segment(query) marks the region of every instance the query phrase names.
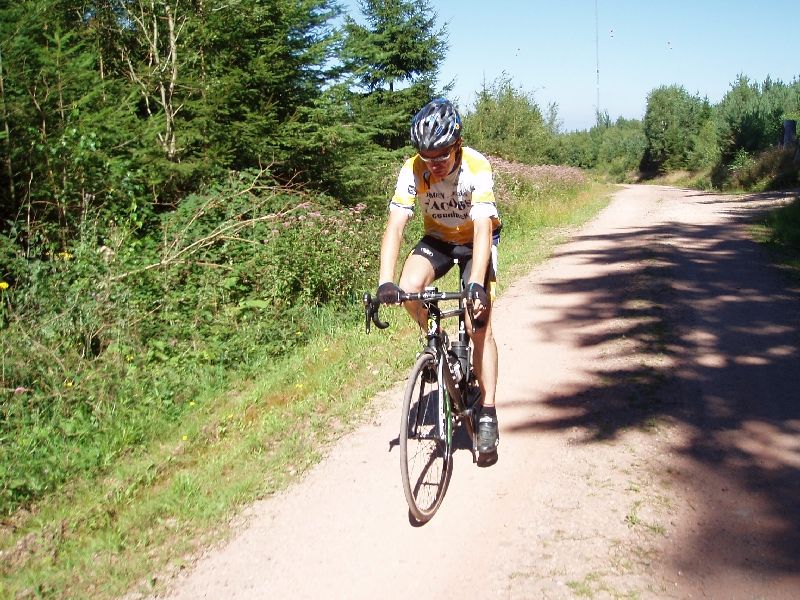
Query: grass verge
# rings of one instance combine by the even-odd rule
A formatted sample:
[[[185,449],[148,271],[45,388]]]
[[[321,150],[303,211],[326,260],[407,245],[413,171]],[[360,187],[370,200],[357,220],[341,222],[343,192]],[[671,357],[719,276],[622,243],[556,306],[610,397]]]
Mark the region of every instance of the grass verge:
[[[789,204],[775,210],[768,214],[763,222],[754,226],[754,237],[761,243],[766,245],[771,251],[775,260],[789,275],[793,282],[800,282],[800,195]]]
[[[163,587],[162,575],[187,564],[200,549],[229,535],[232,516],[249,503],[283,489],[319,460],[331,442],[360,423],[373,409],[370,402],[377,392],[402,379],[417,349],[417,332],[399,308],[387,313],[393,327],[376,335],[365,336],[359,307],[354,305],[344,314],[321,310],[309,330],[319,334],[291,355],[264,366],[263,375],[225,387],[210,387],[189,401],[187,416],[143,450],[122,457],[103,473],[75,480],[31,507],[5,519],[0,530],[0,598],[116,598],[129,592],[145,594]],[[506,226],[503,234],[500,291],[547,256],[569,229],[586,221],[605,205],[610,188],[581,180],[566,178],[558,171],[548,174],[498,168],[498,190]]]

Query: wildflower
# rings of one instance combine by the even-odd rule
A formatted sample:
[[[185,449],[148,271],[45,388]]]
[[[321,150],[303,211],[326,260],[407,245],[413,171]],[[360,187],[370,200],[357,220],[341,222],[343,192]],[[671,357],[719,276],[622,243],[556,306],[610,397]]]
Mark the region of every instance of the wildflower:
[[[296,334],[296,336],[301,336],[302,334],[302,332],[301,331],[297,331]]]
[[[14,391],[14,394],[19,394],[24,393],[28,391],[27,388],[26,388],[22,386],[18,386]]]
[[[297,383],[296,385],[295,383],[295,388],[300,389],[304,386],[303,385],[302,383]]]
[[[57,256],[63,260],[66,261],[72,260],[73,256],[71,253],[65,251],[64,252],[60,252]]]
[[[183,435],[182,438],[183,441],[187,441],[188,440],[188,436],[187,435]]]
[[[8,289],[9,285],[8,283],[4,281],[0,281],[0,290],[4,290]]]
[[[73,387],[73,381],[71,380],[66,380],[64,384],[65,386],[65,387],[69,388]]]
[[[191,407],[195,405],[195,402],[194,401],[190,401],[189,404],[190,408]]]

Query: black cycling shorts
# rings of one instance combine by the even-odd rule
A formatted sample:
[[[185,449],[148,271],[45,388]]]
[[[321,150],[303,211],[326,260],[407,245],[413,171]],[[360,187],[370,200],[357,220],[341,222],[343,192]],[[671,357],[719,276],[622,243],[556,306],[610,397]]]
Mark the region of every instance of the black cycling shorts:
[[[425,235],[418,243],[410,254],[425,257],[431,264],[434,270],[434,278],[438,279],[447,274],[457,261],[461,281],[465,287],[469,280],[472,264],[472,244],[464,245],[451,244],[428,235]],[[499,234],[494,234],[492,242],[492,252],[483,285],[489,295],[490,300],[494,300],[494,295],[496,280],[496,273],[497,247],[499,240]]]

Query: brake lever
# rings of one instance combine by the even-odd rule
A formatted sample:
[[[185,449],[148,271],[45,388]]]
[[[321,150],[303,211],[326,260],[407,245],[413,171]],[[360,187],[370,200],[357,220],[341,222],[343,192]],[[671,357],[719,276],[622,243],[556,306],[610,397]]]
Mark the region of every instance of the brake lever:
[[[363,299],[365,307],[365,313],[366,321],[365,325],[366,333],[370,333],[370,327],[371,323],[380,329],[385,329],[389,327],[389,323],[381,321],[378,317],[378,314],[380,303],[377,299],[373,299],[369,293],[365,293]]]
[[[365,314],[365,330],[368,335],[370,332],[370,324],[372,316],[371,312],[372,300],[371,296],[367,291],[363,297],[364,310]]]

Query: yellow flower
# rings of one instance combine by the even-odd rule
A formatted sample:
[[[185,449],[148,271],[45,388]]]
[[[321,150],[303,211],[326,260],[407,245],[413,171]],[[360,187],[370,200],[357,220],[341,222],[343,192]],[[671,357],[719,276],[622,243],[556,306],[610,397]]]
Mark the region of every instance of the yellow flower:
[[[8,289],[9,285],[8,283],[4,281],[0,281],[0,290],[4,290]]]
[[[64,384],[66,386],[64,387],[71,388],[73,385],[73,381],[71,380],[66,380]]]
[[[300,389],[304,386],[303,385],[302,383],[297,383],[296,385],[295,383],[295,388]]]
[[[182,438],[183,441],[187,441],[188,440],[188,436],[187,435],[183,435]]]
[[[71,260],[73,257],[72,253],[66,252],[61,252],[57,254],[62,260],[67,261]]]

